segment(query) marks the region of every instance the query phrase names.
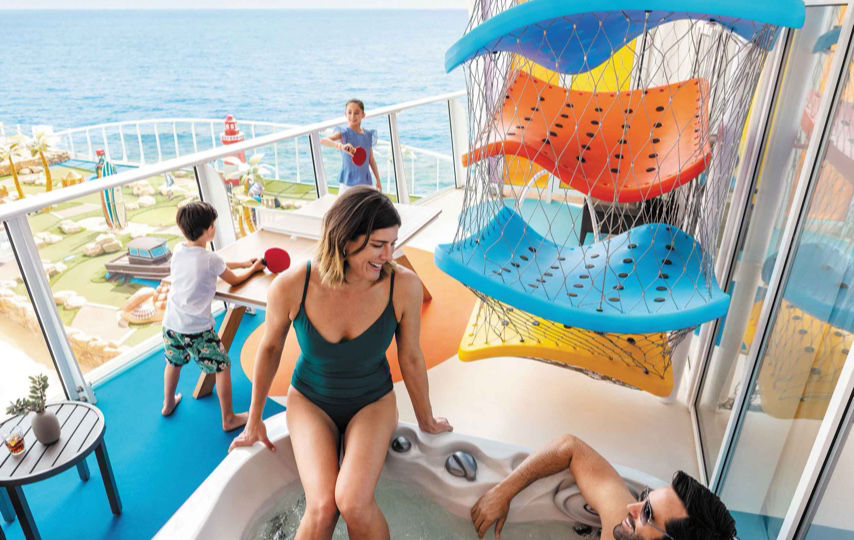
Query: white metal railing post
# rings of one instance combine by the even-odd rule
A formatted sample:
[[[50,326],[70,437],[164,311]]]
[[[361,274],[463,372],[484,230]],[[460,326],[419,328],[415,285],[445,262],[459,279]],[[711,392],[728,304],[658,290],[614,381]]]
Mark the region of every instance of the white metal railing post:
[[[273,144],[274,156],[275,178],[278,180],[282,179],[281,178],[279,170],[278,144],[279,143],[275,143]]]
[[[138,146],[140,154],[140,165],[145,165],[145,159],[142,139],[140,127],[139,123],[137,121],[136,126],[136,130],[138,141]]]
[[[397,192],[398,202],[406,204],[410,202],[408,188],[405,177],[404,165],[399,140],[397,121],[397,113],[391,112],[388,116],[392,163],[394,170]]]
[[[460,188],[464,187],[465,175],[461,160],[462,153],[466,149],[468,144],[466,130],[466,119],[465,110],[459,102],[458,98],[454,97],[447,100],[448,105],[452,160],[454,181],[455,188]]]
[[[217,144],[216,143],[216,139],[215,132],[216,134],[215,126],[213,122],[210,122],[211,138],[212,148],[216,148]]]
[[[0,137],[6,137],[5,127],[3,123],[1,121],[0,123]]]
[[[299,147],[298,143],[299,137],[295,137],[294,139],[295,152],[296,174],[297,183],[301,183],[300,163],[299,152]]]
[[[173,140],[174,142],[176,158],[180,156],[180,152],[177,133],[177,122],[172,121],[172,126]]]
[[[45,340],[62,383],[67,397],[73,400],[82,400],[95,403],[94,391],[85,380],[73,353],[54,299],[48,278],[42,265],[28,221],[27,214],[22,214],[5,220],[4,222],[11,246],[16,258],[22,279],[26,287]]]
[[[70,132],[68,135],[69,143],[69,149],[72,157],[76,155],[74,144],[73,136]]]
[[[318,197],[328,194],[328,189],[322,156],[319,133],[313,130],[309,135],[309,140],[316,187]]]
[[[194,153],[198,152],[197,138],[195,128],[195,121],[191,122],[191,131],[193,146],[193,151]]]
[[[104,144],[104,148],[106,159],[111,160],[111,156],[109,148],[108,139],[106,133],[105,125],[104,127],[102,124],[101,129],[102,139]]]
[[[94,156],[93,149],[91,139],[90,130],[87,128],[85,131],[87,143],[88,151],[88,156],[90,160],[94,160]]]
[[[118,129],[119,133],[122,152],[122,161],[128,163],[127,150],[126,145],[123,133],[122,124],[119,124]]]
[[[153,128],[156,144],[157,154],[158,158],[158,162],[162,161],[162,155],[161,144],[159,138],[158,125],[155,121],[153,124]]]
[[[436,159],[436,178],[435,191],[438,191],[440,182],[440,160],[437,156]]]

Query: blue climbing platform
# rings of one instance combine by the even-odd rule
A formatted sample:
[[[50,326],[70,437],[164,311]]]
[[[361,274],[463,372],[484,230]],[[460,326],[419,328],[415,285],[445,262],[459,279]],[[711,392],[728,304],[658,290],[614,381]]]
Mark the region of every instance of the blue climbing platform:
[[[582,247],[560,246],[540,235],[512,209],[504,206],[480,231],[457,243],[440,245],[435,252],[435,261],[438,267],[465,285],[483,294],[547,320],[600,332],[631,333],[651,333],[689,328],[725,315],[730,299],[703,271],[703,249],[694,239],[676,227],[659,223],[641,225],[605,241]]]
[[[594,3],[596,12],[591,13],[591,2],[582,0],[530,0],[507,10],[483,22],[457,41],[446,53],[445,66],[447,72],[466,61],[484,54],[501,51],[516,53],[548,68],[566,74],[586,73],[608,60],[615,51],[656,26],[681,20],[707,21],[720,24],[747,40],[757,40],[757,44],[768,49],[773,47],[778,28],[763,29],[764,24],[782,27],[801,28],[805,17],[805,6],[803,0],[788,0],[762,1],[722,0],[712,3],[701,0],[644,0],[601,0]]]

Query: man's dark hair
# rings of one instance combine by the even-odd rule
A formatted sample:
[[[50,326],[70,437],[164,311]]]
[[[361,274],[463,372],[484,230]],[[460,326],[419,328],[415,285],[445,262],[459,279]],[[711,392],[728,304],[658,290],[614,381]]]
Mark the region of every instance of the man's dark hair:
[[[695,540],[730,540],[736,537],[736,529],[734,520],[721,500],[717,496],[695,479],[682,471],[678,471],[674,476],[671,485],[683,504],[688,514],[688,518],[672,519],[665,524],[665,531],[676,540],[688,539]]]
[[[197,240],[214,222],[217,218],[217,212],[213,206],[206,202],[193,201],[179,208],[176,217],[176,221],[179,228],[187,239],[191,241]]]

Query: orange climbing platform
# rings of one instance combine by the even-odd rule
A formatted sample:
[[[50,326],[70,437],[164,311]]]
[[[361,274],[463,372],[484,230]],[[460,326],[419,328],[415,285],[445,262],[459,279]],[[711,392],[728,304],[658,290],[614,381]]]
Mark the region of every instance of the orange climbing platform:
[[[497,113],[489,133],[482,133],[479,138],[493,141],[463,156],[463,164],[467,166],[488,157],[503,155],[525,158],[548,170],[566,185],[596,199],[609,202],[630,203],[658,197],[694,179],[704,171],[711,158],[711,148],[708,130],[708,82],[701,78],[665,86],[625,92],[600,93],[569,90],[545,82],[518,70],[512,76],[501,108]]]

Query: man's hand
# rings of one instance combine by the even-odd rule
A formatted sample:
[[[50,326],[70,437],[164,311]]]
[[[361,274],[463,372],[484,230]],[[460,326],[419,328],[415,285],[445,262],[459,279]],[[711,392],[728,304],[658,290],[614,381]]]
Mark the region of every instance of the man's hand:
[[[434,417],[431,422],[419,423],[419,427],[423,432],[434,434],[453,431],[453,428],[445,417]]]
[[[259,422],[256,424],[247,424],[242,433],[233,440],[229,448],[229,452],[238,447],[245,447],[254,445],[258,441],[262,442],[270,451],[276,451],[275,445],[268,439],[265,426],[263,422]]]
[[[495,523],[495,537],[500,539],[500,533],[506,520],[509,509],[510,498],[506,497],[496,485],[478,500],[471,510],[471,518],[479,538],[483,538],[485,534],[493,523]]]

